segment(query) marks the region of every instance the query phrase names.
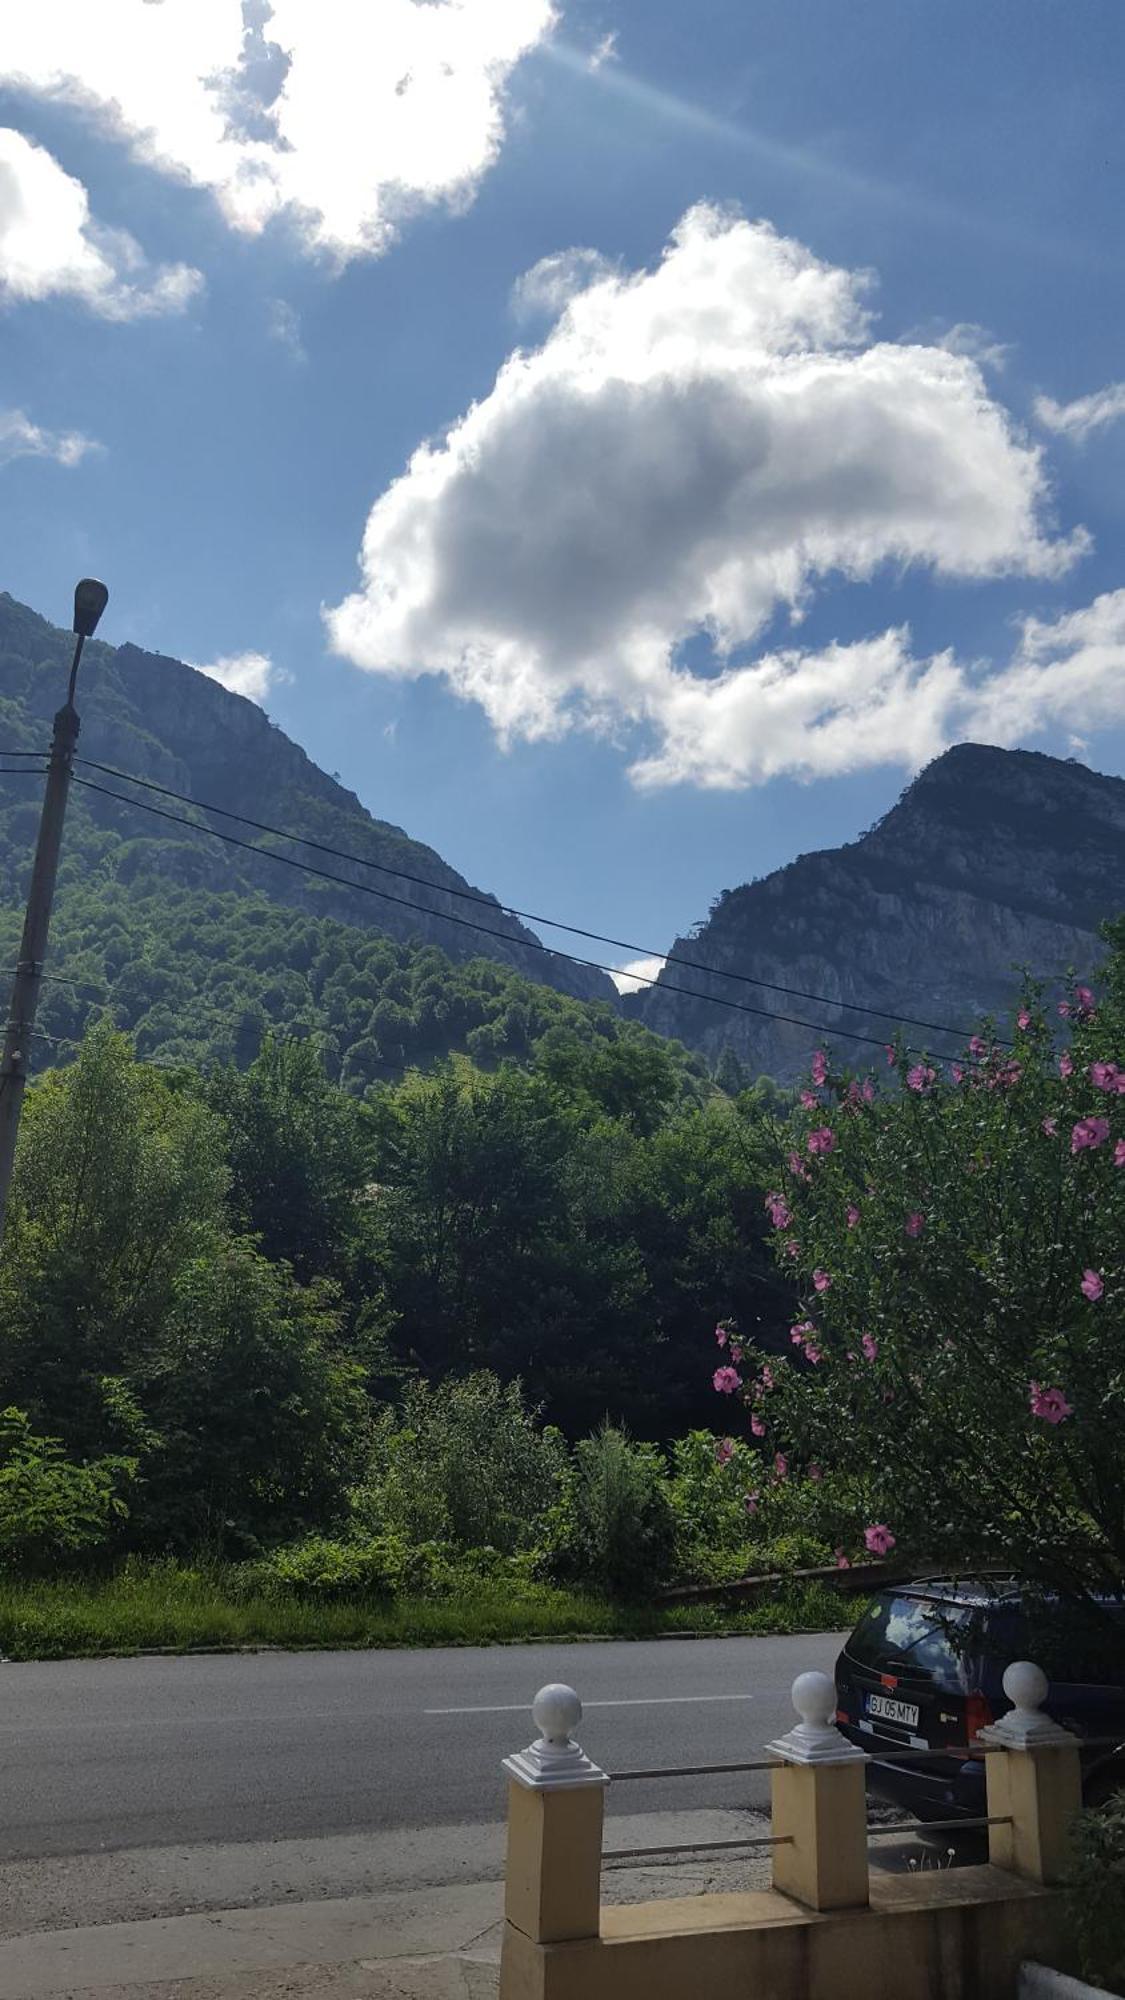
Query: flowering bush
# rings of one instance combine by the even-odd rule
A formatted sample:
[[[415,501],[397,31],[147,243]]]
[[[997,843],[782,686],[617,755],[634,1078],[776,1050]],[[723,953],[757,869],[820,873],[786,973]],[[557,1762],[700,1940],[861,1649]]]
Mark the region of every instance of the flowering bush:
[[[836,1073],[822,1051],[782,1148],[783,1167],[766,1203],[783,1263],[797,1278],[803,1301],[786,1360],[743,1349],[739,1373],[761,1490],[823,1470],[822,1524],[844,1562],[864,1552],[1012,1565],[1025,1575],[1091,1587],[1125,1575],[1125,1484],[1121,1472],[1125,1411],[1125,920],[1116,926],[1099,990],[1074,985],[1059,1006],[1029,984],[1008,1041],[989,1030],[973,1037],[962,1060],[950,1063],[895,1047],[881,1080]]]

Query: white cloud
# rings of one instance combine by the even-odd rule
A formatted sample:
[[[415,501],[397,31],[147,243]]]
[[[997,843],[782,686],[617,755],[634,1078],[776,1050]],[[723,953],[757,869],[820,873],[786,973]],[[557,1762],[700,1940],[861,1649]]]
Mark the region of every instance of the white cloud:
[[[276,668],[268,655],[254,651],[220,657],[210,664],[198,666],[196,670],[217,681],[228,690],[262,705],[273,687],[290,678],[285,672]]]
[[[55,295],[71,295],[105,318],[118,320],[183,311],[202,286],[202,275],[184,264],[151,267],[129,233],[100,226],[91,219],[86,188],[66,172],[49,152],[12,128],[0,127],[0,298],[9,302],[37,301]]]
[[[466,201],[498,152],[503,137],[505,85],[515,64],[549,33],[555,19],[551,0],[264,0],[260,26],[245,27],[241,0],[59,0],[36,0],[7,10],[0,61],[0,78],[13,87],[84,107],[152,167],[213,191],[230,225],[254,233],[281,212],[293,218],[307,246],[341,260],[385,250],[403,216],[420,203]]]
[[[1045,427],[1081,442],[1095,429],[1125,417],[1125,382],[1113,384],[1067,404],[1060,404],[1050,397],[1039,395],[1034,404],[1035,415]]]
[[[603,35],[590,52],[587,58],[587,69],[594,74],[607,63],[618,60],[617,54],[618,34],[616,30]]]
[[[23,411],[18,409],[0,409],[0,467],[21,456],[47,457],[66,467],[76,466],[86,454],[102,449],[94,440],[77,432],[52,432],[33,423]]]
[[[1047,489],[1041,453],[1015,430],[972,358],[939,345],[872,342],[863,276],[830,267],[761,224],[704,205],[685,215],[656,270],[605,276],[570,298],[541,348],[511,354],[491,391],[436,444],[425,444],[371,509],[363,544],[361,589],[326,615],[333,645],[359,665],[395,678],[442,674],[458,694],[481,704],[501,739],[556,737],[575,726],[612,731],[638,727],[656,741],[632,769],[636,783],[752,784],[780,769],[849,768],[877,757],[915,758],[939,738],[955,666],[942,659],[914,666],[903,633],[815,653],[779,650],[748,666],[734,663],[781,608],[797,617],[824,580],[867,581],[889,565],[921,564],[948,578],[1062,574],[1087,545],[1083,532],[1056,540],[1042,522]],[[682,665],[682,644],[702,632],[712,643],[720,673],[704,679]]]
[[[628,961],[617,970],[609,974],[619,994],[633,993],[657,978],[666,963],[665,957],[653,956]]]
[[[303,343],[299,315],[289,302],[279,297],[269,301],[269,314],[267,328],[268,336],[285,349],[294,361],[304,364],[309,358]]]
[[[513,287],[512,304],[518,317],[558,316],[573,297],[604,279],[613,276],[616,267],[597,251],[587,248],[574,248],[544,257],[518,279]]]

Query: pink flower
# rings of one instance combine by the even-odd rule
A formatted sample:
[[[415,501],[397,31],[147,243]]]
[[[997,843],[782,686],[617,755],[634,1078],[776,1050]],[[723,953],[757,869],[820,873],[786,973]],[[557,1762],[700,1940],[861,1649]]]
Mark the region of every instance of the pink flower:
[[[871,1524],[865,1528],[864,1535],[865,1544],[869,1552],[878,1556],[886,1555],[896,1544],[896,1538],[886,1524]]]
[[[1058,1002],[1057,1012],[1060,1018],[1068,1018],[1071,1013],[1071,1008],[1069,1003],[1065,1001]]]
[[[783,1196],[779,1193],[769,1193],[765,1199],[765,1206],[774,1227],[780,1229],[787,1228],[792,1220],[792,1213]]]
[[[1057,1425],[1073,1414],[1073,1409],[1067,1400],[1061,1388],[1044,1389],[1036,1381],[1029,1384],[1029,1397],[1031,1413],[1053,1425]]]
[[[731,1361],[736,1364],[740,1364],[743,1358],[743,1350],[740,1344],[732,1339],[729,1350]]]
[[[809,1319],[794,1325],[790,1332],[791,1343],[798,1346],[802,1346],[807,1338],[815,1333],[815,1326]]]
[[[977,1059],[983,1059],[987,1053],[987,1046],[984,1040],[979,1036],[973,1036],[970,1040],[968,1045],[970,1055]]]
[[[818,1293],[823,1293],[830,1288],[832,1281],[830,1274],[825,1270],[818,1268],[812,1273],[812,1280],[814,1288]]]
[[[1103,1091],[1117,1093],[1120,1073],[1115,1063],[1107,1061],[1099,1061],[1092,1064],[1089,1071],[1090,1077],[1096,1088]]]
[[[718,1464],[723,1467],[731,1460],[735,1451],[735,1445],[733,1440],[728,1437],[717,1442],[715,1450],[715,1457]]]
[[[820,1482],[823,1477],[823,1471],[819,1464],[809,1464],[808,1471],[808,1475],[809,1479],[815,1482]]]
[[[1074,1064],[1069,1052],[1064,1051],[1060,1057],[1058,1066],[1060,1077],[1064,1080],[1069,1079],[1074,1069]]]
[[[896,1059],[896,1053],[893,1045],[885,1045],[885,1053],[887,1064],[893,1066]]]
[[[998,1068],[988,1082],[988,1088],[1012,1087],[1019,1081],[1022,1074],[1022,1067],[1018,1062],[1010,1061]]]
[[[804,1350],[807,1361],[814,1365],[818,1365],[822,1358],[822,1350],[812,1343],[808,1343]]]
[[[802,1089],[799,1095],[799,1100],[802,1107],[806,1109],[817,1109],[819,1101],[815,1093],[807,1089]]]
[[[844,1552],[842,1547],[837,1547],[834,1552],[836,1565],[838,1569],[846,1569],[851,1567],[850,1561]]]
[[[766,1433],[766,1425],[756,1411],[751,1415],[750,1424],[750,1428],[753,1435],[757,1437],[763,1437]]]
[[[870,1362],[874,1362],[878,1354],[878,1344],[876,1338],[869,1333],[862,1335],[861,1345],[865,1358]]]
[[[953,1064],[951,1067],[951,1076],[954,1083],[959,1085],[963,1081],[965,1072],[960,1064]]]
[[[1108,1140],[1110,1133],[1109,1119],[1102,1117],[1095,1117],[1077,1121],[1072,1129],[1070,1150],[1073,1156],[1085,1149],[1096,1149]]]
[[[715,1326],[715,1338],[717,1345],[721,1348],[726,1345],[728,1338],[728,1328],[721,1323]]]
[[[807,1168],[799,1153],[794,1150],[788,1154],[788,1166],[792,1175],[799,1180],[805,1180],[809,1178]]]
[[[1044,1135],[1051,1137],[1057,1136],[1058,1126],[1058,1119],[1054,1116],[1048,1116],[1042,1122],[1041,1129]]]
[[[919,1212],[913,1212],[908,1215],[904,1226],[906,1235],[911,1238],[916,1238],[921,1235],[924,1227],[924,1216]]]
[[[747,1513],[752,1516],[758,1511],[760,1496],[759,1491],[755,1491],[747,1492],[744,1497],[744,1504]]]
[[[827,1079],[828,1069],[828,1060],[826,1054],[823,1050],[817,1050],[811,1060],[810,1071],[813,1083],[818,1087],[823,1086]]]
[[[861,1210],[854,1204],[849,1204],[846,1210],[846,1222],[849,1229],[856,1227],[860,1221],[861,1217]]]
[[[788,1460],[785,1454],[779,1452],[775,1454],[774,1467],[776,1477],[780,1480],[786,1479],[788,1475]]]
[[[874,1081],[871,1077],[866,1077],[861,1088],[861,1094],[865,1103],[870,1104],[874,1101],[876,1093],[876,1089]]]
[[[1086,1268],[1080,1285],[1080,1289],[1087,1299],[1094,1303],[1102,1298],[1104,1291],[1104,1281],[1100,1274],[1092,1268]]]
[[[807,1141],[807,1148],[810,1154],[817,1155],[828,1155],[835,1149],[837,1141],[834,1132],[828,1127],[819,1127],[809,1133]]]
[[[1017,1026],[1022,1031],[1026,1031],[1031,1025],[1031,1016],[1026,1008],[1022,1008],[1017,1015]]]
[[[759,1387],[764,1393],[774,1389],[775,1379],[772,1370],[768,1364],[764,1364],[759,1378]]]
[[[1114,1163],[1116,1167],[1121,1167],[1125,1166],[1125,1138],[1121,1138],[1117,1143],[1115,1147],[1114,1158]]]
[[[1080,1014],[1084,1017],[1089,1017],[1095,1012],[1095,1000],[1091,989],[1083,985],[1075,987],[1075,1000]]]
[[[723,1394],[733,1394],[741,1385],[741,1378],[734,1367],[722,1366],[717,1369],[713,1376],[713,1387],[716,1392]]]
[[[906,1081],[908,1089],[919,1094],[927,1094],[932,1088],[936,1079],[936,1073],[932,1067],[922,1064],[916,1064],[907,1073]]]

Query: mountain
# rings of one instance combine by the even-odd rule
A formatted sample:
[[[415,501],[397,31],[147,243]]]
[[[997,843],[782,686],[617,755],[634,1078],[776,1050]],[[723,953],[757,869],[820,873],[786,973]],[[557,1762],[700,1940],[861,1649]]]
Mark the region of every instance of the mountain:
[[[885,1041],[904,1014],[972,1031],[976,1017],[1010,1005],[1022,966],[1049,980],[1095,965],[1104,951],[1096,929],[1125,906],[1125,781],[1038,753],[961,744],[928,765],[884,818],[851,845],[802,856],[781,870],[720,895],[705,923],[673,946],[671,955],[823,997],[820,1002],[673,966],[655,988],[626,1002],[631,1017],[702,1052],[713,1063],[728,1049],[751,1071],[789,1081],[806,1068],[810,1051],[840,1027]],[[674,984],[808,1022],[807,1029],[716,1007],[668,990]],[[852,1064],[877,1060],[877,1048],[839,1038],[834,1046]],[[906,1039],[951,1053],[957,1038],[911,1027]],[[848,1007],[882,1010],[873,1016]]]
[[[168,1060],[250,1059],[268,1026],[316,1030],[326,1039],[328,1060],[357,1089],[377,1075],[462,1047],[482,1060],[525,1051],[549,1027],[585,1021],[583,1032],[636,1034],[623,1020],[611,981],[538,947],[534,934],[488,899],[483,907],[450,893],[471,886],[433,850],[372,815],[250,702],[174,659],[93,641],[85,649],[78,695],[81,757],[69,803],[46,992],[40,1013],[44,1053],[78,1033],[100,1005],[136,1034],[140,1052]],[[0,594],[0,752],[46,748],[53,715],[64,698],[73,639],[6,594]],[[16,951],[42,792],[40,769],[0,755],[0,951],[10,967]],[[257,831],[208,808],[226,808],[378,865],[369,869]],[[91,761],[150,781],[196,803],[159,796],[92,767]],[[272,847],[342,880],[331,881],[268,858]],[[206,836],[207,827],[255,844],[255,853]],[[88,782],[143,802],[149,811],[88,788]]]

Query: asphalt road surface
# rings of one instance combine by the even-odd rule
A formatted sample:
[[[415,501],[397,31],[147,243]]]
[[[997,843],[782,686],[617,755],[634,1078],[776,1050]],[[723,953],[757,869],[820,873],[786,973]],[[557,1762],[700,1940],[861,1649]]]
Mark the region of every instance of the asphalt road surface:
[[[582,1746],[608,1770],[756,1759],[765,1743],[794,1722],[789,1692],[795,1674],[816,1666],[830,1671],[841,1641],[837,1635],[406,1651],[278,1654],[0,1665],[0,1861],[216,1842],[274,1841],[501,1820],[505,1806],[499,1759],[531,1741],[530,1701],[540,1684],[559,1679],[576,1687],[585,1705]],[[752,1775],[631,1783],[611,1795],[630,1814],[765,1806],[768,1776]]]

